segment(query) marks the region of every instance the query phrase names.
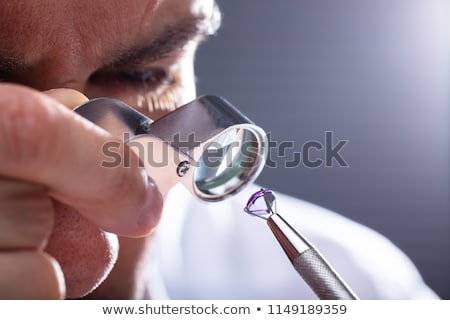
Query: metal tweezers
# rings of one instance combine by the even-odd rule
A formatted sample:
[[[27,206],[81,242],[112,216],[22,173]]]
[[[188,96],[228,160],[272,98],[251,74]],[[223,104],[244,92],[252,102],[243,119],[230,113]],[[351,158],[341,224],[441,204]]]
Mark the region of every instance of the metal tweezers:
[[[357,296],[337,273],[316,248],[297,231],[281,216],[276,211],[276,199],[274,193],[268,189],[261,189],[250,197],[244,211],[250,214],[264,219],[298,273],[321,300],[358,300]],[[261,207],[257,207],[257,202],[261,203],[263,199],[265,206]]]

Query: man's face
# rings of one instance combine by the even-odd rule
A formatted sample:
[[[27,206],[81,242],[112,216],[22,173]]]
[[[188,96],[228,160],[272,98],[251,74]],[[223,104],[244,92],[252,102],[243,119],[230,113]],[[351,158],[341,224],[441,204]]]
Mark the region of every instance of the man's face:
[[[121,99],[153,119],[157,118],[195,97],[195,86],[193,68],[193,56],[198,43],[214,31],[218,23],[218,15],[213,0],[143,0],[129,1],[56,0],[52,1],[1,1],[0,6],[0,81],[19,83],[40,90],[65,87],[79,90],[90,98],[105,96]],[[134,271],[144,258],[142,252],[147,245],[142,241],[121,239],[121,251],[115,268],[106,283],[105,293],[121,286],[135,287],[139,273]]]
[[[216,18],[213,0],[183,0],[101,1],[81,0],[77,1],[55,0],[53,1],[8,1],[0,3],[0,79],[7,82],[15,82],[27,85],[39,90],[63,87],[77,89],[90,97],[107,96],[119,98],[155,118],[174,107],[194,98],[195,92],[193,69],[193,55],[198,42],[214,31]]]

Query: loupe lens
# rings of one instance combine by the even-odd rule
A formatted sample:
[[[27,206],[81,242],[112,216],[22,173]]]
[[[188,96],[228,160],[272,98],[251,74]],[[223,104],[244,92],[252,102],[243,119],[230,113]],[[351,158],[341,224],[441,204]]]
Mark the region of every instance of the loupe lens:
[[[218,201],[230,194],[233,194],[246,184],[254,179],[261,170],[264,164],[265,159],[264,134],[260,128],[248,125],[239,126],[240,125],[229,128],[204,144],[202,155],[196,166],[194,174],[194,190],[200,199],[211,201]]]

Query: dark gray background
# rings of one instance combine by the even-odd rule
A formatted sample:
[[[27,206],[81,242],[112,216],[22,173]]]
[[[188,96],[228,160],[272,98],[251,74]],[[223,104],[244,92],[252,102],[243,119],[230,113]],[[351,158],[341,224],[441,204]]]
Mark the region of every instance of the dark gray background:
[[[299,197],[333,210],[371,227],[385,235],[406,252],[417,265],[429,285],[443,298],[450,299],[449,147],[448,76],[448,19],[445,15],[446,0],[308,0],[263,1],[259,0],[219,0],[223,13],[223,25],[217,36],[201,47],[196,62],[199,94],[213,93],[224,96],[262,127],[271,132],[273,141],[294,141],[297,152],[307,140],[324,141],[325,131],[333,131],[335,140],[343,139],[350,140],[341,153],[351,167],[283,168],[285,158],[277,158],[278,168],[266,168],[258,181],[261,185]],[[314,158],[322,154],[318,152],[310,155]]]

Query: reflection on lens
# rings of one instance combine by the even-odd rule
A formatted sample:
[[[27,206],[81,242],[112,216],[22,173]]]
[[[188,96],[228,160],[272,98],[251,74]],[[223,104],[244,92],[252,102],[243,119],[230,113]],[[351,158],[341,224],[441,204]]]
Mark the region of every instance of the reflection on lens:
[[[221,134],[215,137],[206,143],[203,148],[203,153],[194,174],[194,183],[195,191],[200,198],[212,201],[222,199],[224,195],[234,193],[255,176],[262,168],[261,162],[265,160],[263,154],[265,149],[263,139],[260,133],[249,129],[249,127],[244,128],[237,126],[230,128]]]

